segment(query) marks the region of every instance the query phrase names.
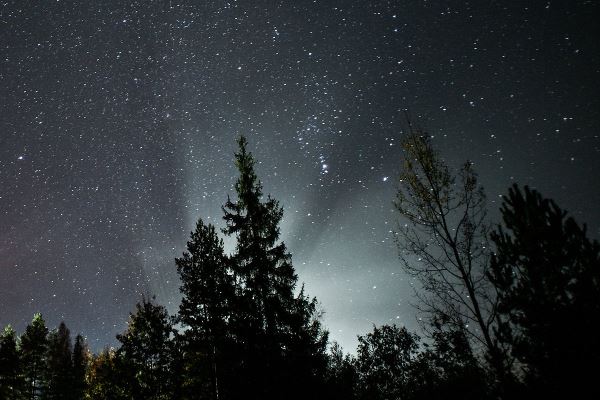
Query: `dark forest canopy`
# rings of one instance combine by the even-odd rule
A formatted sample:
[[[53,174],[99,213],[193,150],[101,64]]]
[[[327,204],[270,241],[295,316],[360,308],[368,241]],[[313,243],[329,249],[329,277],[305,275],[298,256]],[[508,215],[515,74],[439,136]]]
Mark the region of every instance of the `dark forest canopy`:
[[[397,236],[402,268],[420,282],[417,305],[425,323],[419,334],[394,325],[374,326],[372,332],[360,337],[355,356],[345,354],[338,344],[329,342],[316,298],[311,298],[299,283],[288,250],[279,237],[283,210],[276,199],[263,195],[263,187],[254,170],[255,162],[244,136],[239,139],[235,162],[239,172],[234,195],[223,206],[224,227],[220,229],[199,219],[182,256],[174,260],[181,282],[182,301],[175,316],[152,298],[143,298],[131,315],[127,330],[118,336],[119,347],[92,354],[80,334],[73,340],[65,323],[50,331],[39,313],[20,336],[8,325],[0,336],[0,399],[366,399],[464,399],[565,398],[584,393],[600,395],[593,373],[600,360],[600,338],[595,328],[600,309],[600,245],[587,237],[586,230],[551,200],[532,189],[513,186],[502,200],[502,223],[493,227],[486,219],[485,195],[469,162],[456,172],[446,165],[423,131],[415,130],[404,137],[405,157],[397,200],[399,228]],[[226,254],[221,234],[236,240],[234,253]]]

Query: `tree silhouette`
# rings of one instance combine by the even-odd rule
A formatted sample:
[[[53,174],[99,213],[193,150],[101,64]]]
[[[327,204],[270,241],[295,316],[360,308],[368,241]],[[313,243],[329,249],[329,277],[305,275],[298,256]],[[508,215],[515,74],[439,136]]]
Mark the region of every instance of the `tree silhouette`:
[[[23,374],[25,381],[25,390],[28,399],[33,400],[40,399],[46,388],[46,382],[47,370],[46,357],[48,341],[47,339],[48,329],[46,326],[41,314],[37,313],[30,324],[26,328],[25,332],[21,337],[21,349],[23,364]]]
[[[88,350],[83,336],[79,334],[75,339],[75,343],[73,347],[73,354],[72,358],[73,368],[73,373],[72,375],[73,381],[72,387],[73,399],[82,400],[86,389],[85,375],[89,360]]]
[[[345,400],[354,398],[357,381],[357,375],[355,365],[355,359],[351,356],[344,353],[341,347],[337,342],[333,342],[330,348],[328,356],[328,361],[326,379],[327,386],[324,398],[335,400]]]
[[[286,385],[282,388],[290,393],[285,395],[291,399],[315,398],[323,393],[328,360],[326,352],[328,340],[328,333],[324,329],[320,321],[320,314],[317,309],[318,304],[315,298],[310,298],[306,295],[303,286],[292,304],[292,308],[287,315],[291,318],[289,322],[284,322],[283,326],[288,326],[287,337],[284,341],[284,366],[286,372],[282,381]]]
[[[266,202],[262,202],[262,185],[255,174],[254,167],[255,162],[251,154],[246,150],[247,142],[243,136],[238,140],[239,152],[235,154],[236,164],[240,174],[235,186],[237,197],[235,203],[229,199],[223,208],[224,216],[227,226],[223,231],[228,235],[235,235],[237,240],[236,252],[233,257],[234,276],[238,279],[242,290],[241,294],[248,309],[245,316],[250,329],[254,329],[256,334],[263,333],[275,338],[281,327],[277,326],[279,314],[288,309],[293,301],[293,292],[297,279],[291,264],[291,258],[283,243],[276,244],[279,237],[279,224],[283,215],[283,211],[278,202],[269,196]]]
[[[418,280],[421,286],[414,290],[419,300],[418,308],[431,320],[443,319],[447,328],[453,331],[464,330],[475,344],[486,349],[493,367],[500,376],[506,372],[505,353],[494,336],[493,328],[496,324],[496,300],[486,275],[489,263],[488,228],[486,221],[485,197],[482,187],[478,184],[472,163],[466,162],[457,173],[453,173],[434,149],[425,131],[412,130],[402,141],[404,161],[400,176],[400,184],[395,205],[401,216],[396,239],[403,268],[407,273]]]
[[[491,382],[485,370],[481,367],[479,362],[473,353],[470,342],[466,336],[464,330],[450,330],[444,326],[443,321],[438,320],[432,336],[432,343],[423,343],[423,350],[411,365],[407,385],[407,399],[420,400],[429,400],[453,398],[480,400],[492,398],[494,393],[490,390]]]
[[[223,209],[227,227],[222,231],[227,235],[233,235],[237,240],[235,253],[231,257],[232,274],[237,288],[236,312],[232,317],[232,327],[244,356],[244,368],[239,388],[251,396],[264,398],[299,397],[307,395],[313,386],[304,381],[309,377],[323,376],[325,365],[326,334],[319,323],[314,302],[308,300],[302,291],[299,297],[294,295],[297,278],[284,242],[278,242],[280,231],[278,227],[284,212],[277,201],[269,196],[263,201],[262,186],[254,170],[255,160],[248,151],[246,139],[242,136],[238,141],[239,148],[235,158],[239,174],[235,187],[237,198],[234,202],[229,197]],[[303,366],[312,370],[306,374],[293,369],[290,360],[302,360]]]
[[[497,249],[491,263],[490,278],[497,288],[499,296],[499,310],[505,318],[505,322],[499,329],[500,338],[511,345],[513,353],[523,367],[525,381],[536,395],[551,398],[562,397],[585,393],[586,397],[599,397],[600,390],[595,381],[595,366],[600,365],[600,339],[597,328],[597,319],[600,312],[600,244],[587,238],[585,226],[581,227],[551,200],[543,198],[538,192],[527,187],[522,190],[515,184],[504,199],[501,209],[504,225],[498,227],[491,237]]]
[[[20,356],[17,346],[17,341],[16,332],[9,324],[4,330],[0,336],[0,398],[8,400],[16,400],[21,398],[23,387],[21,364]]]
[[[174,332],[168,313],[164,307],[156,304],[151,300],[144,299],[136,305],[136,312],[131,314],[127,330],[122,335],[117,335],[117,339],[121,342],[121,347],[116,351],[116,356],[125,368],[124,373],[128,372],[130,389],[135,400],[161,400],[170,398],[170,368],[172,351],[171,346],[171,339]]]
[[[381,327],[374,327],[373,332],[358,338],[359,342],[357,353],[356,368],[358,376],[358,398],[368,400],[399,399],[405,397],[408,390],[407,385],[409,377],[409,367],[416,357],[419,346],[419,337],[415,334],[409,332],[403,327],[385,325]]]
[[[230,364],[234,361],[225,354],[231,352],[232,341],[228,322],[231,317],[235,291],[232,277],[229,272],[227,258],[224,253],[223,242],[218,237],[213,225],[205,225],[201,219],[197,222],[195,231],[191,233],[191,239],[187,244],[187,250],[181,258],[176,259],[177,268],[182,284],[180,289],[182,296],[178,317],[184,329],[179,338],[183,360],[184,390],[191,396],[198,393],[210,393],[210,398],[219,399],[219,387],[228,385],[220,385],[232,365],[225,365],[224,360],[228,359]],[[210,388],[205,387],[208,382]]]
[[[44,399],[53,400],[65,400],[74,399],[73,394],[73,378],[72,349],[70,333],[64,322],[61,322],[57,330],[50,332],[48,339],[47,366],[47,386],[43,396]]]
[[[439,400],[453,398],[478,400],[491,399],[493,394],[488,388],[490,383],[487,375],[472,352],[464,330],[452,331],[441,325],[440,321],[436,321],[436,330],[432,333],[432,343],[422,343],[418,335],[409,332],[404,328],[386,325],[374,328],[372,332],[364,336],[360,336],[356,362],[357,383],[355,387],[356,399],[367,399]]]
[[[101,352],[92,358],[86,375],[87,389],[85,395],[85,400],[129,400],[133,397],[129,385],[129,374],[123,374],[127,370],[114,350],[109,349],[105,349]]]

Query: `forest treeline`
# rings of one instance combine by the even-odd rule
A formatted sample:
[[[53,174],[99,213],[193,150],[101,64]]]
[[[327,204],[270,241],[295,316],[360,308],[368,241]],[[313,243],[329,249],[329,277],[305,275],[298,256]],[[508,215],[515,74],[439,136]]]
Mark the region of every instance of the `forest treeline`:
[[[237,240],[233,254],[226,254],[218,228],[199,219],[182,256],[176,260],[182,298],[177,315],[171,315],[153,298],[143,298],[129,318],[128,328],[117,337],[120,346],[92,354],[79,334],[73,342],[65,323],[50,332],[39,313],[20,336],[8,325],[0,336],[0,399],[95,399],[354,399],[358,400],[419,399],[495,399],[599,397],[600,391],[595,379],[600,363],[600,339],[596,321],[600,313],[600,245],[587,237],[586,231],[553,202],[530,188],[511,187],[501,203],[502,224],[493,225],[488,222],[484,192],[469,161],[454,172],[434,149],[425,131],[412,129],[403,139],[404,158],[395,206],[398,212],[397,241],[401,268],[414,280],[417,311],[424,322],[419,334],[394,325],[373,326],[373,331],[361,337],[354,356],[329,339],[317,302],[300,285],[285,244],[279,240],[283,210],[275,199],[263,193],[245,137],[239,138],[235,161],[239,174],[235,187],[236,196],[222,206],[225,225],[220,232]]]

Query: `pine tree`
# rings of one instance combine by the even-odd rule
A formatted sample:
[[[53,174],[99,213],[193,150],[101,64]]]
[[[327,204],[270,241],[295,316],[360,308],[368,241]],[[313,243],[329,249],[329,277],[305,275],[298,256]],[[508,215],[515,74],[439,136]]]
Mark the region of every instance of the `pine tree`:
[[[287,398],[297,399],[314,398],[320,396],[326,385],[326,375],[328,363],[327,349],[328,339],[328,333],[322,326],[320,319],[321,314],[317,310],[318,304],[315,298],[309,298],[305,293],[303,285],[298,295],[294,300],[292,309],[285,314],[291,316],[291,320],[281,325],[288,326],[289,331],[282,341],[287,348],[284,354],[284,371],[288,371],[284,376],[287,393]]]
[[[37,313],[30,324],[26,328],[25,332],[21,337],[21,347],[25,385],[25,390],[27,398],[31,400],[40,399],[42,394],[46,388],[46,363],[47,341],[48,330],[43,319],[41,314]]]
[[[223,209],[227,227],[222,231],[228,235],[234,235],[237,240],[236,250],[231,259],[232,272],[236,281],[237,293],[237,313],[231,316],[238,343],[242,346],[245,358],[243,378],[238,387],[256,397],[273,398],[296,396],[301,397],[309,385],[297,369],[292,377],[293,368],[289,360],[301,361],[309,369],[308,376],[324,376],[325,361],[325,350],[326,336],[318,321],[314,302],[307,300],[303,293],[298,297],[294,295],[297,278],[284,242],[278,242],[280,233],[279,226],[284,212],[278,202],[269,196],[263,201],[262,185],[254,170],[255,160],[247,150],[247,140],[242,136],[238,141],[239,149],[235,156],[239,176],[235,186],[237,197],[235,201],[228,199]]]
[[[501,210],[505,228],[500,227],[491,235],[497,249],[491,263],[490,277],[499,293],[498,309],[506,321],[499,329],[500,339],[510,344],[513,354],[523,367],[525,381],[537,397],[560,398],[576,396],[594,398],[600,396],[600,390],[596,382],[596,369],[592,366],[600,364],[600,341],[597,329],[597,319],[600,312],[600,243],[587,238],[586,228],[580,226],[551,200],[545,199],[536,191],[525,187],[524,192],[515,184],[504,199]]]
[[[222,384],[232,366],[230,359],[226,366],[223,360],[229,358],[227,354],[231,349],[231,336],[228,325],[234,293],[233,279],[228,270],[228,261],[225,255],[222,241],[218,237],[212,224],[206,225],[199,218],[195,231],[191,233],[191,239],[187,244],[187,250],[181,258],[176,259],[177,269],[182,282],[181,291],[183,297],[179,309],[178,319],[185,329],[179,339],[182,345],[183,358],[184,392],[193,393],[204,393],[211,398],[219,398],[220,387],[230,386]]]
[[[116,354],[126,369],[126,373],[131,377],[131,389],[134,399],[147,400],[170,399],[170,373],[172,336],[174,332],[170,318],[165,308],[156,304],[151,300],[144,299],[136,305],[136,312],[130,315],[128,327],[125,333],[116,337],[122,343]]]
[[[73,380],[72,349],[70,333],[64,322],[61,322],[57,330],[50,333],[48,337],[47,370],[47,387],[42,398],[49,400],[65,400],[72,399],[73,391]]]
[[[23,383],[21,377],[21,362],[17,345],[17,338],[14,330],[9,324],[4,330],[0,336],[0,399],[13,400],[20,400],[23,387]]]
[[[73,347],[72,364],[73,362],[72,376],[73,380],[72,387],[72,398],[75,400],[82,400],[85,392],[86,386],[85,377],[89,359],[87,346],[82,335],[77,335],[75,339],[75,343]]]

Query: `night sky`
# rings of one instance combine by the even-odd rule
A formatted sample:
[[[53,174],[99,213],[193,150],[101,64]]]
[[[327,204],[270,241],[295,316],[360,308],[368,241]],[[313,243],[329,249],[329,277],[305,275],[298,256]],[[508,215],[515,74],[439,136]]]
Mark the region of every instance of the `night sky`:
[[[94,350],[115,342],[114,335],[125,330],[128,314],[143,293],[153,294],[174,313],[180,297],[174,258],[180,255],[198,216],[222,228],[220,207],[233,191],[235,137],[247,135],[265,191],[281,201],[285,211],[282,234],[306,291],[320,300],[331,337],[353,352],[357,334],[365,334],[374,324],[391,323],[417,328],[410,282],[401,272],[392,233],[398,218],[392,207],[402,158],[398,144],[405,121],[405,109],[434,136],[433,142],[451,166],[472,159],[487,190],[491,219],[498,220],[499,197],[514,182],[533,186],[588,224],[590,236],[600,237],[600,38],[598,1],[352,1],[348,0],[240,1],[116,1],[8,0],[0,3],[0,327],[12,323],[20,332],[38,310],[52,328],[64,319],[73,332],[84,332]]]

